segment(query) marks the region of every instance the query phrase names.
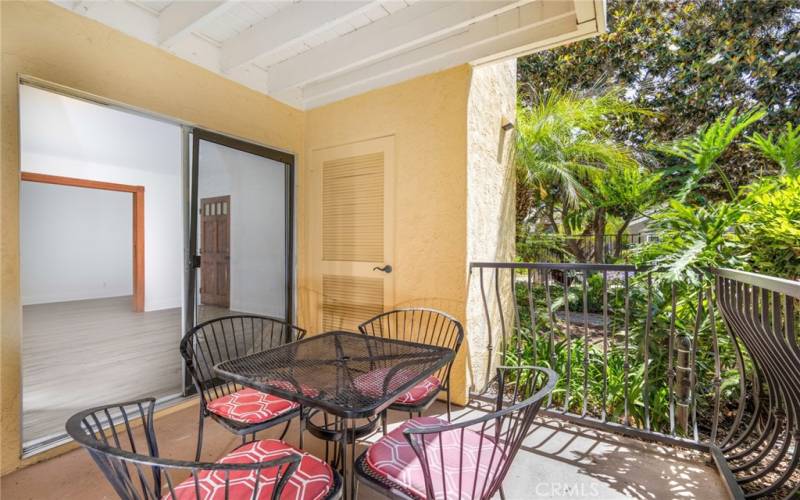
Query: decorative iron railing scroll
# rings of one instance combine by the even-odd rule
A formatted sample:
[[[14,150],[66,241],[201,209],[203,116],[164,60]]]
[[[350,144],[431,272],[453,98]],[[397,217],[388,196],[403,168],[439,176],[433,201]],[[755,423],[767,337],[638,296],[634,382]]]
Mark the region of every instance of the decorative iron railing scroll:
[[[796,495],[798,480],[798,374],[800,359],[797,349],[797,315],[800,284],[759,276],[755,284],[745,281],[759,275],[725,270],[715,271],[716,285],[705,288],[656,285],[649,272],[630,265],[529,263],[472,263],[469,289],[481,301],[482,317],[467,328],[482,330],[487,345],[481,346],[488,357],[479,373],[473,373],[473,396],[482,397],[494,385],[489,376],[497,364],[531,364],[553,368],[561,379],[540,413],[593,427],[712,453],[733,497],[773,495],[779,497]]]
[[[741,381],[740,399],[737,411],[727,435],[715,443],[722,453],[730,470],[748,497],[796,498],[800,493],[800,349],[797,342],[800,337],[800,282],[727,269],[715,270],[716,293],[720,311],[729,332],[736,342],[738,362],[746,374]]]

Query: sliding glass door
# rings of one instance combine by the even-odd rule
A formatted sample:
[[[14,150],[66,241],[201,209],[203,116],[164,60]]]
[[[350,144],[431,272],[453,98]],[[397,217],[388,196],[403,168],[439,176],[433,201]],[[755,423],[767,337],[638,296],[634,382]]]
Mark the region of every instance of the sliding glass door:
[[[264,315],[291,321],[293,308],[293,155],[195,128],[192,132],[191,166],[190,253],[193,258],[189,278],[187,325],[197,324],[217,317],[242,314]]]
[[[188,199],[183,191],[181,125],[117,107],[24,84],[19,86],[20,130],[20,290],[22,302],[21,374],[21,433],[23,457],[33,455],[66,442],[65,423],[70,416],[84,409],[114,402],[154,396],[161,406],[177,401],[183,389],[183,368],[178,346],[183,332],[184,239],[182,219]]]

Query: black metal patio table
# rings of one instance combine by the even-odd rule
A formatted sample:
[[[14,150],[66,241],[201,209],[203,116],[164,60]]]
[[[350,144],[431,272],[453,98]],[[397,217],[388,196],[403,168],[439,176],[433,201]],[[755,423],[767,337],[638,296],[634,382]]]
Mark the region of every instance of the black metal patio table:
[[[251,388],[296,402],[304,407],[320,409],[334,416],[344,419],[347,431],[342,433],[342,446],[347,450],[349,436],[354,434],[355,419],[377,416],[402,394],[435,372],[454,357],[454,353],[451,349],[408,341],[389,339],[341,331],[335,331],[314,336],[269,350],[250,354],[215,366],[215,373],[221,377]],[[354,490],[353,466],[343,459],[344,497],[352,497]]]

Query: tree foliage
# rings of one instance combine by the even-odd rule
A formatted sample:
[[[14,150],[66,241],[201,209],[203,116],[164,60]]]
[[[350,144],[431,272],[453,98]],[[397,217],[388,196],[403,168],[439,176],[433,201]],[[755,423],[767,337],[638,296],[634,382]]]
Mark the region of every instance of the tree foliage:
[[[650,172],[638,166],[632,167],[622,167],[609,168],[596,185],[597,194],[596,199],[596,205],[604,209],[608,215],[617,217],[621,222],[614,232],[613,258],[619,258],[623,245],[623,237],[629,225],[634,218],[642,215],[660,199],[659,189],[661,182],[661,174]]]
[[[800,123],[800,1],[791,0],[608,0],[608,32],[598,37],[521,58],[518,64],[520,96],[527,103],[543,88],[564,88],[579,91],[595,88],[598,84],[623,87],[625,98],[637,107],[649,109],[657,113],[616,121],[612,131],[618,139],[631,145],[666,142],[678,137],[691,135],[699,124],[712,122],[735,107],[746,110],[761,105],[770,113],[755,127],[762,132],[776,129],[789,122]],[[730,180],[734,190],[751,181],[757,173],[775,168],[752,148],[744,148],[742,137],[718,159],[719,168]],[[728,197],[729,191],[715,171],[703,191],[713,197]]]
[[[800,174],[792,165],[793,149],[791,135],[798,127],[787,124],[784,140],[778,139],[779,146],[772,141],[773,133],[761,138],[769,147],[758,146],[766,161],[779,165],[783,173],[778,176],[766,176],[732,194],[730,201],[707,202],[689,191],[670,201],[669,207],[654,215],[651,227],[658,235],[658,241],[639,248],[635,254],[636,263],[654,267],[656,280],[698,287],[710,278],[705,271],[712,267],[735,267],[778,276],[796,279],[800,276]],[[717,124],[747,120],[748,113],[736,120],[730,113],[727,118],[716,120]],[[697,187],[704,177],[690,175],[686,186]],[[713,125],[708,127],[700,127],[700,131],[712,129]]]
[[[627,225],[645,203],[645,198],[655,183],[645,179],[635,150],[615,139],[609,125],[611,120],[621,121],[636,115],[650,113],[623,99],[620,89],[611,89],[601,93],[587,95],[551,89],[533,97],[518,109],[515,159],[518,175],[517,206],[520,225],[545,222],[552,231],[569,236],[599,234],[605,233],[608,210],[627,218],[623,225]],[[584,248],[575,241],[571,241],[571,252],[580,259],[590,258]],[[602,259],[602,237],[599,241],[600,249],[593,249],[595,258]],[[529,232],[524,228],[520,234]]]
[[[642,247],[637,255],[637,263],[652,267],[657,281],[679,283],[683,286],[697,287],[704,284],[705,270],[712,267],[741,267],[744,261],[741,257],[742,249],[730,228],[736,224],[741,214],[741,207],[736,203],[719,202],[706,207],[689,205],[677,200],[671,200],[668,208],[655,215],[652,226],[659,237],[658,241]]]
[[[518,108],[515,160],[526,182],[537,191],[542,199],[551,198],[573,208],[589,197],[589,184],[600,169],[610,166],[636,165],[631,149],[610,139],[608,120],[613,117],[621,118],[642,112],[622,99],[619,91],[611,91],[603,94],[586,97],[556,89],[538,94],[527,106]]]
[[[743,214],[739,221],[738,235],[744,245],[748,249],[753,269],[763,273],[800,280],[800,173],[774,178],[767,178],[749,188],[743,204]]]

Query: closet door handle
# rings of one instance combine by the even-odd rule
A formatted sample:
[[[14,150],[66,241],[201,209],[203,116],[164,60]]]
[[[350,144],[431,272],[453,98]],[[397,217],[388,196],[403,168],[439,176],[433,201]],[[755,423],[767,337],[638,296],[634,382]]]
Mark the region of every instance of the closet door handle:
[[[391,273],[393,269],[391,265],[387,264],[382,267],[377,267],[377,266],[373,268],[373,271],[381,271],[387,274]]]

